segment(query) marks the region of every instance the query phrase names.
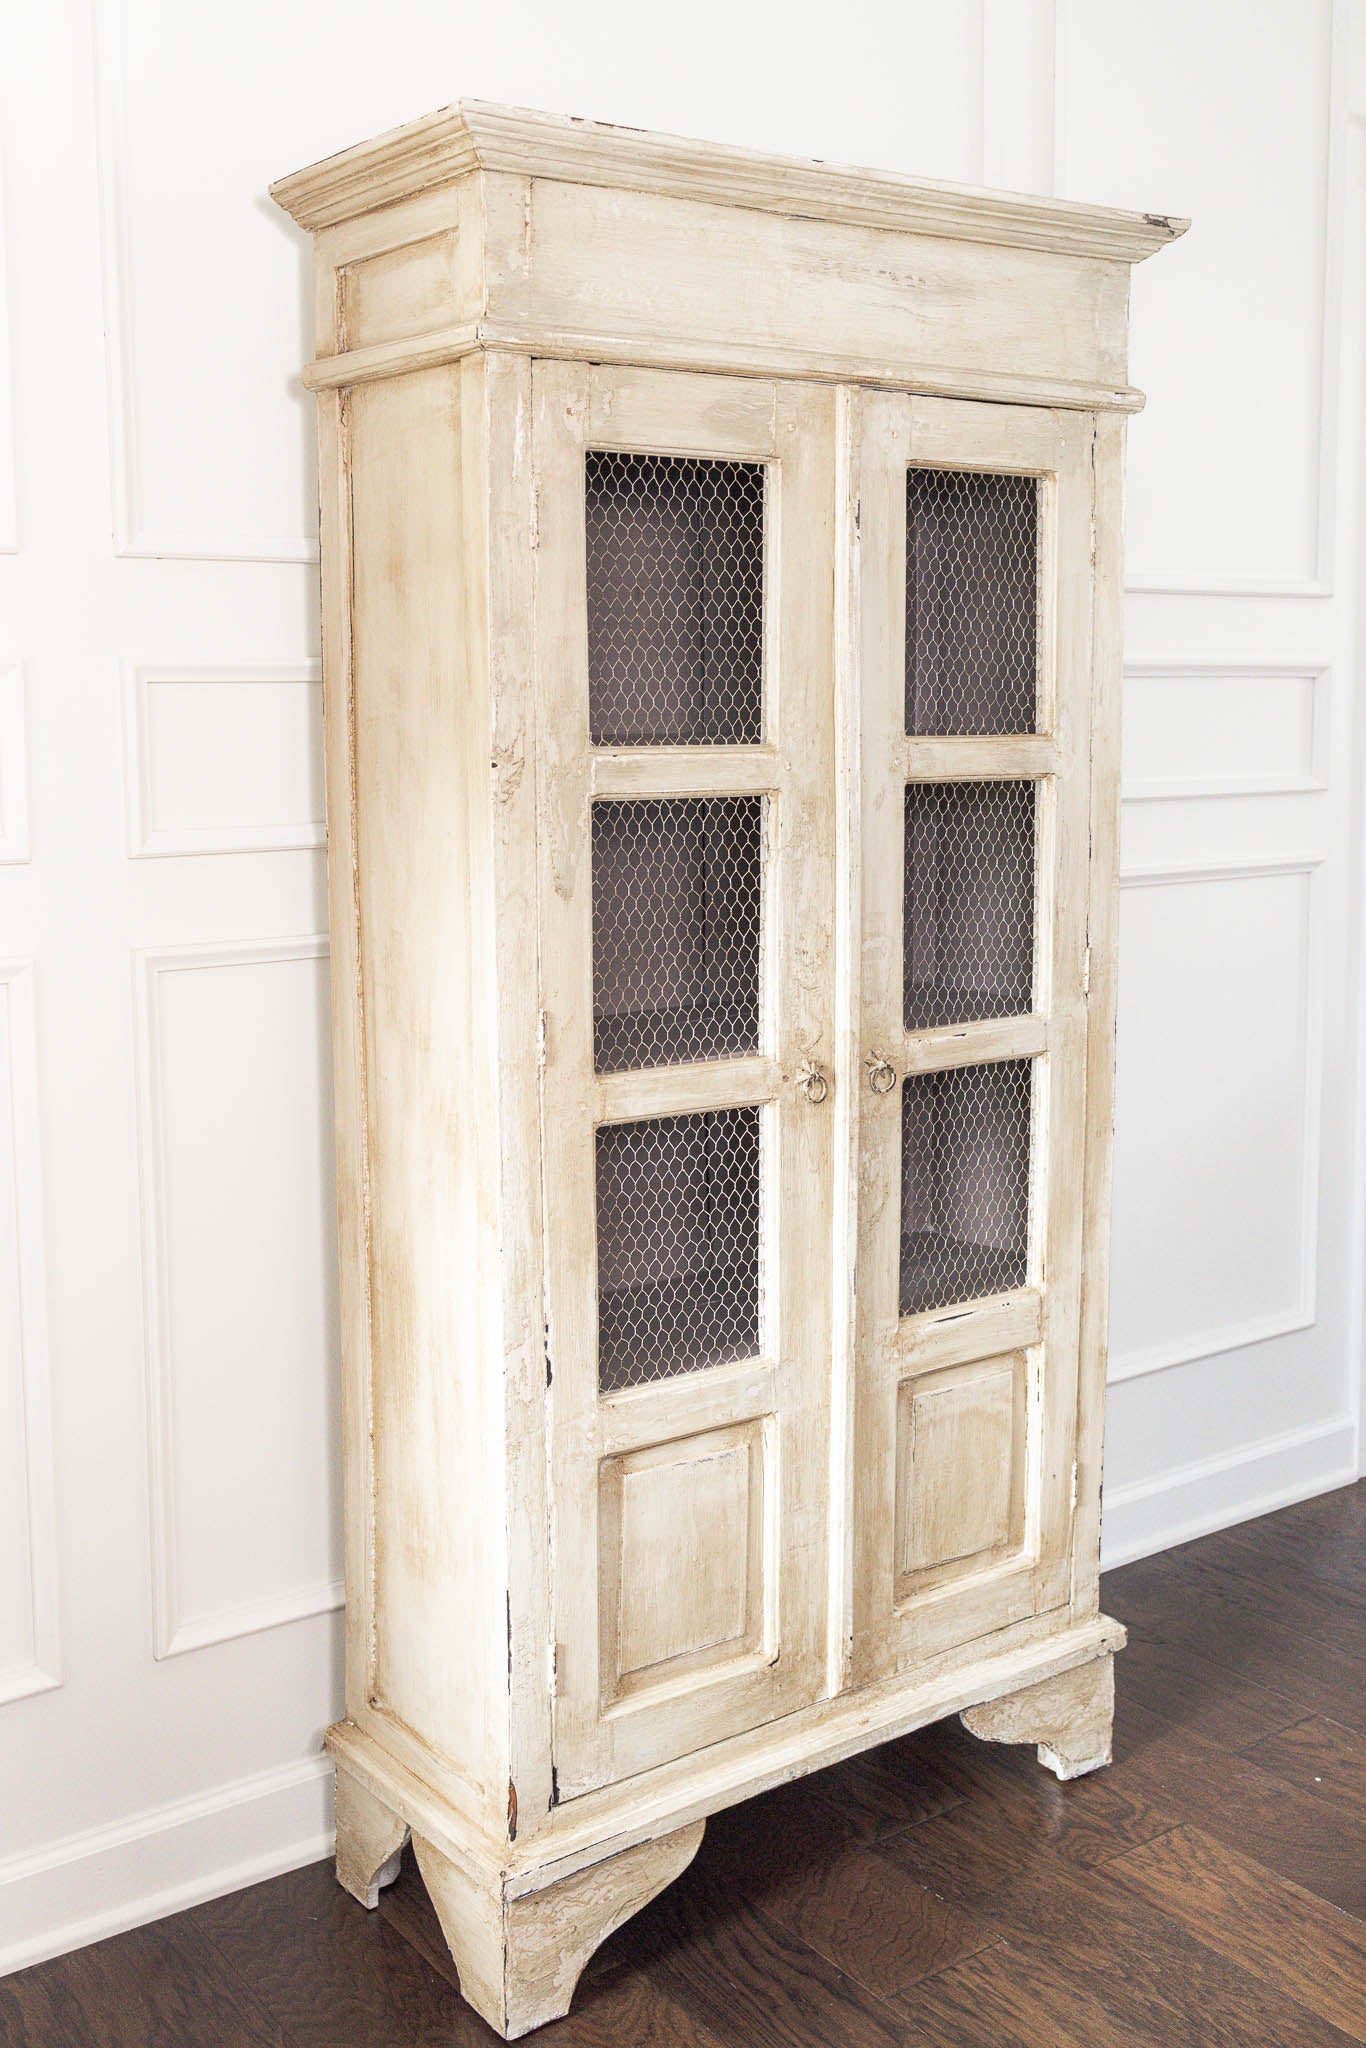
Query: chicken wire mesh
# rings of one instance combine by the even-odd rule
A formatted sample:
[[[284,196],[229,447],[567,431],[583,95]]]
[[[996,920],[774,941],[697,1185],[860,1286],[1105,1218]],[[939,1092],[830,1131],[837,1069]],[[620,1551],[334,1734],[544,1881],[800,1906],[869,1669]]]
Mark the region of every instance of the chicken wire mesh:
[[[1031,781],[979,782],[908,784],[905,802],[904,964],[904,1022],[912,1030],[1029,1013],[1033,986],[1035,847],[1035,786]]]
[[[902,1200],[900,1311],[903,1315],[979,1299],[1024,1285],[1027,1276],[1030,1182],[1031,1061],[1014,1060],[907,1076],[902,1089]]]
[[[1038,480],[1034,477],[916,467],[908,469],[906,563],[906,721],[909,734],[954,736],[1022,733],[1034,730],[1036,717]]]
[[[603,801],[592,807],[592,880],[595,1068],[600,1072],[673,1064],[758,1051],[759,1040],[764,803],[761,795],[710,799]]]
[[[596,1154],[599,1385],[603,1392],[639,1385],[757,1355],[761,1345],[761,1117],[758,1108],[739,1108],[599,1127]]]
[[[765,469],[761,463],[589,449],[585,461],[590,732],[594,745],[754,743],[762,739],[763,695]]]

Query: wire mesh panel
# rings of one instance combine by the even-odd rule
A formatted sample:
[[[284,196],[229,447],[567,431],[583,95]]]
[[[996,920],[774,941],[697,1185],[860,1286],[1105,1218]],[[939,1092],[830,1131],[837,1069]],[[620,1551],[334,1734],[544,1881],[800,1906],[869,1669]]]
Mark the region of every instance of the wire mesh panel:
[[[977,1299],[1024,1285],[1028,1252],[1031,1061],[1016,1060],[907,1076],[902,1089],[902,1203],[900,1311],[903,1315]]]
[[[1023,733],[1034,729],[1036,713],[1038,480],[1034,477],[912,467],[907,480],[906,719],[909,734],[951,736]]]
[[[905,801],[904,963],[904,1022],[912,1030],[1029,1013],[1031,1007],[1033,975],[1035,785],[1031,781],[981,782],[909,784]]]
[[[587,593],[591,740],[598,745],[753,743],[762,739],[764,530],[765,472],[762,463],[590,450],[586,458]]]
[[[605,1126],[598,1129],[596,1167],[600,1388],[605,1392],[758,1355],[760,1345],[761,1287],[760,1217],[761,1120],[758,1108],[741,1108]]]
[[[608,801],[594,805],[592,819],[592,875],[595,1065],[598,1072],[662,1065],[755,1052],[759,1042],[763,797]]]

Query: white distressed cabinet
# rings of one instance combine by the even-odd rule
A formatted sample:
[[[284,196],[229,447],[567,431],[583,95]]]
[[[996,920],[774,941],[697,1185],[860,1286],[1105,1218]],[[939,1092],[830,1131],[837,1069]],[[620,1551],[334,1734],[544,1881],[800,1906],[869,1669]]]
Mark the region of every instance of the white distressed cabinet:
[[[1118,1627],[1097,1611],[1115,969],[1121,488],[1129,270],[1185,224],[1055,201],[1006,197],[466,103],[282,181],[274,195],[316,238],[317,357],[304,375],[320,399],[328,814],[344,1338],[347,1547],[347,1719],[334,1729],[340,1881],[371,1906],[410,1835],[471,2003],[508,2038],[563,2012],[591,1950],[689,1862],[710,1811],[954,1711],[980,1736],[1029,1743],[1064,1778],[1107,1761]]]

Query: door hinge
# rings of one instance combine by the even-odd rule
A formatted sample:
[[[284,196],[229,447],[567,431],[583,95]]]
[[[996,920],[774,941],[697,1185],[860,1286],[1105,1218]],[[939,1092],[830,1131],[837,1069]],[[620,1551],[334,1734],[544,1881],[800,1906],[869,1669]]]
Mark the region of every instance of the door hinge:
[[[1085,951],[1083,971],[1083,998],[1089,1001],[1091,986],[1091,950],[1088,943]]]
[[[508,1804],[507,1811],[509,1841],[515,1841],[517,1833],[518,1809],[518,1801],[515,1783],[510,1776],[508,1783]]]
[[[557,1767],[552,1763],[551,1770],[551,1807],[558,1805],[559,1801],[559,1788]]]
[[[546,1011],[543,1009],[539,1012],[537,1028],[537,1057],[538,1067],[543,1073],[547,1063],[548,1033],[548,1020]]]
[[[1071,1489],[1070,1512],[1075,1515],[1078,1501],[1079,1481],[1079,1468],[1078,1461],[1074,1459],[1072,1463],[1071,1476]]]

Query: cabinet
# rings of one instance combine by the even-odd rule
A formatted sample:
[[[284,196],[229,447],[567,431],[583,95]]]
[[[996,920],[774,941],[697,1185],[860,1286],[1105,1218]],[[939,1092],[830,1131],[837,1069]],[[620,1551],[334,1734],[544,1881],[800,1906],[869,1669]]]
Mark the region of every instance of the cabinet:
[[[982,1737],[1033,1743],[1063,1777],[1106,1762],[1119,1627],[1097,1611],[1116,911],[1120,490],[1129,269],[1185,224],[1061,202],[1003,197],[467,103],[282,181],[274,195],[315,237],[323,566],[328,824],[342,1278],[347,1548],[347,1718],[334,1729],[340,1881],[371,1906],[410,1836],[472,2004],[508,2038],[564,2011],[591,1950],[688,1863],[710,1811],[953,1711]]]

